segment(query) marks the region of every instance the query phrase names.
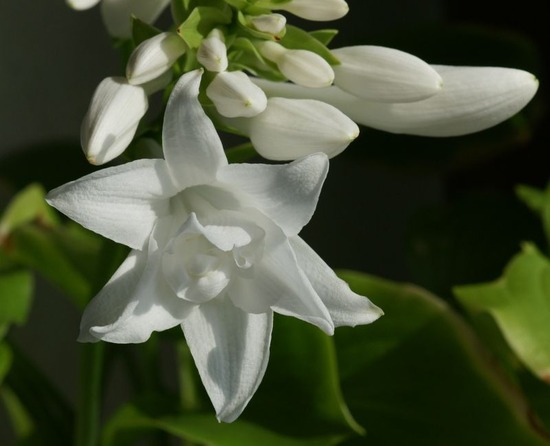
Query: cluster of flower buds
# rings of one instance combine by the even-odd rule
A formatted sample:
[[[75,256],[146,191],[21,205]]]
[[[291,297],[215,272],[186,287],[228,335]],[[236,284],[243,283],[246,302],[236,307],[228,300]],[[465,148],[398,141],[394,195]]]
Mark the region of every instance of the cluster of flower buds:
[[[95,164],[102,164],[120,155],[133,138],[139,123],[147,109],[147,96],[167,85],[174,72],[179,73],[201,67],[208,71],[201,86],[204,107],[218,123],[248,137],[259,154],[268,159],[288,160],[322,150],[331,157],[343,151],[359,134],[358,124],[391,132],[430,136],[455,136],[483,130],[509,118],[527,104],[537,90],[537,80],[527,72],[506,68],[433,66],[410,54],[391,48],[363,45],[334,49],[326,47],[334,34],[326,31],[308,33],[287,23],[285,16],[276,11],[286,11],[305,19],[320,21],[338,19],[347,13],[349,5],[343,0],[219,0],[220,7],[201,6],[201,2],[172,2],[178,26],[175,31],[161,32],[138,44],[128,60],[126,78],[107,78],[96,90],[82,129],[82,145],[88,159]],[[152,22],[167,5],[166,1],[124,1],[102,0],[102,8],[107,27],[115,36],[128,35],[131,13]],[[98,2],[70,0],[75,7],[86,8]],[[112,32],[114,28],[126,28],[126,33]]]

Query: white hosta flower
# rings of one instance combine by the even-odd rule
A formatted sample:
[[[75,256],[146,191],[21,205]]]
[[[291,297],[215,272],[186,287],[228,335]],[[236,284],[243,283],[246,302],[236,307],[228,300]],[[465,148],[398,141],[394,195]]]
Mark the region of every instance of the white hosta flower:
[[[114,37],[127,38],[131,37],[131,31],[132,15],[147,23],[153,23],[160,15],[169,4],[171,0],[67,0],[68,5],[76,9],[81,10],[90,8],[101,2],[101,11],[104,23],[110,35]]]
[[[300,50],[288,49],[277,43],[268,41],[260,44],[259,49],[262,55],[276,64],[283,75],[293,82],[299,85],[312,88],[320,88],[330,86],[334,79],[334,71],[327,61],[317,54],[306,50]]]
[[[181,325],[202,380],[221,421],[230,422],[238,417],[256,390],[264,374],[268,360],[273,311],[312,323],[331,335],[335,326],[365,324],[375,320],[383,313],[367,299],[352,292],[297,234],[312,216],[328,167],[327,156],[316,154],[287,165],[228,165],[219,137],[197,101],[200,77],[196,70],[181,77],[167,105],[163,130],[164,159],[144,159],[99,171],[51,191],[47,197],[49,203],[84,226],[133,249],[109,282],[87,307],[82,318],[80,340],[92,342],[100,340],[119,343],[136,343],[146,341],[153,332]]]
[[[441,76],[430,65],[413,55],[394,49],[376,46],[354,46],[331,50],[341,63],[333,67],[335,74],[334,85],[345,91],[361,98],[377,102],[412,102],[427,98],[439,92],[443,86]]]
[[[291,0],[288,2],[274,3],[264,0],[260,0],[258,5],[263,6],[266,2],[270,8],[284,10],[302,18],[314,21],[329,21],[338,19],[346,15],[350,9],[345,0]]]
[[[217,72],[223,72],[228,68],[227,49],[224,41],[224,37],[220,30],[214,29],[200,44],[197,53],[197,59],[208,71]]]
[[[489,67],[434,66],[443,79],[444,88],[437,94],[421,101],[409,103],[379,103],[365,100],[345,92],[334,86],[324,89],[308,89],[287,83],[271,82],[254,78],[255,83],[261,87],[268,96],[281,96],[289,98],[315,98],[338,108],[357,123],[370,127],[394,133],[442,137],[463,135],[483,130],[498,124],[516,114],[532,99],[538,88],[538,80],[530,73],[516,69]]]
[[[253,16],[250,18],[250,22],[255,29],[262,32],[274,35],[279,35],[284,29],[286,25],[286,17],[280,14],[273,13],[271,14],[262,14],[257,16]]]
[[[179,35],[169,32],[164,32],[144,41],[134,49],[128,61],[126,68],[126,76],[130,84],[138,85],[143,84],[157,78],[169,70],[177,59],[185,53],[186,49],[186,45]]]
[[[267,107],[265,111],[250,119],[243,119],[227,120],[228,123],[248,135],[257,152],[266,159],[279,160],[292,160],[316,152],[323,152],[330,157],[334,157],[343,151],[359,134],[359,127],[344,114],[336,108],[326,103],[315,100],[301,100],[273,97],[268,99]]]
[[[241,71],[237,71],[229,72],[225,71],[217,74],[206,90],[206,95],[211,99],[215,106],[217,111],[223,116],[231,118],[238,117],[252,117],[264,111],[267,104],[267,99],[264,92],[256,85],[255,85],[245,73]]]
[[[140,120],[148,109],[148,101],[146,93],[142,87],[128,84],[125,78],[110,77],[105,79],[99,84],[94,93],[87,113],[82,123],[81,130],[81,142],[82,148],[89,162],[98,165],[103,164],[113,159],[122,153],[133,139]]]

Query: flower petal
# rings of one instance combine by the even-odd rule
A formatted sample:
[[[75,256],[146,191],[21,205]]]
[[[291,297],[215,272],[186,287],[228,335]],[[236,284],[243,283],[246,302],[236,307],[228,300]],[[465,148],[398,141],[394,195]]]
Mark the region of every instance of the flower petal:
[[[170,69],[176,60],[185,52],[186,48],[184,41],[178,34],[169,32],[164,32],[146,40],[136,47],[130,56],[126,69],[126,76],[130,84],[137,85],[151,81],[157,78]]]
[[[163,146],[165,157],[174,180],[182,189],[194,185],[208,183],[215,178],[217,170],[222,166],[227,165],[227,160],[219,137],[212,123],[203,110],[198,100],[199,85],[201,78],[202,70],[196,70],[185,74],[178,81],[172,92],[165,111],[163,131]]]
[[[189,305],[177,297],[169,288],[159,272],[160,264],[160,254],[153,239],[148,252],[132,251],[107,284],[85,309],[81,324],[81,332],[79,340],[83,342],[102,340],[115,343],[138,343],[146,341],[153,331],[163,331],[180,324],[189,310]]]
[[[337,277],[333,270],[317,255],[313,249],[298,236],[289,239],[300,267],[305,273],[314,288],[327,308],[335,326],[352,326],[368,324],[376,320],[383,315],[383,311],[372,303],[368,298],[354,293],[344,281]]]
[[[216,299],[205,304],[194,306],[182,324],[183,331],[203,383],[216,411],[218,420],[226,422],[234,421],[243,411],[258,387],[264,375],[268,360],[272,326],[272,313],[256,314],[249,314],[237,308],[227,299]]]
[[[291,0],[288,2],[274,2],[273,9],[279,9],[287,11],[299,17],[314,21],[329,21],[338,19],[346,15],[350,8],[344,0]]]
[[[236,189],[235,194],[241,198],[243,206],[249,206],[258,209],[280,226],[287,236],[296,235],[310,219],[316,207],[320,192],[328,171],[329,162],[325,154],[317,153],[288,164],[280,165],[250,164],[231,164],[220,170],[218,174],[218,180]]]
[[[135,249],[142,249],[147,240],[158,217],[168,213],[169,197],[178,191],[171,182],[165,160],[139,160],[133,162],[95,172],[80,179],[63,185],[49,192],[46,198],[48,203],[83,226],[106,237]]]
[[[67,4],[74,9],[79,10],[83,10],[88,9],[94,6],[100,2],[100,0],[67,0]]]
[[[330,50],[342,63],[333,67],[336,76],[334,82],[336,86],[349,93],[374,102],[412,102],[427,98],[441,91],[443,85],[441,77],[431,66],[417,57],[399,50],[377,46],[360,45]]]
[[[143,88],[128,84],[124,78],[109,77],[103,80],[96,89],[93,96],[87,113],[82,123],[81,130],[81,142],[82,148],[90,164],[100,165],[112,160],[123,152],[133,139],[140,120],[148,109],[148,101],[147,96]]]
[[[160,15],[170,2],[170,0],[103,0],[101,6],[101,11],[104,23],[110,35],[114,37],[123,38],[129,38],[131,35],[132,15],[147,23],[153,23]]]

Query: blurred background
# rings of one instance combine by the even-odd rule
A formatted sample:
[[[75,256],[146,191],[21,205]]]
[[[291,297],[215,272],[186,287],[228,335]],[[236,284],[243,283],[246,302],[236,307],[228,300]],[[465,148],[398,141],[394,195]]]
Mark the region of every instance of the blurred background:
[[[496,279],[521,240],[543,238],[536,219],[514,198],[513,187],[520,182],[544,186],[549,176],[547,127],[548,69],[548,25],[543,23],[542,3],[528,0],[517,3],[465,0],[349,0],[351,14],[333,25],[341,30],[332,46],[336,47],[354,44],[374,44],[394,47],[414,54],[433,64],[508,66],[532,71],[542,82],[537,97],[520,116],[489,131],[467,137],[438,139],[391,135],[366,129],[347,152],[334,160],[316,214],[302,235],[332,267],[355,269],[391,279],[416,282],[445,297],[450,294],[450,284]],[[98,8],[82,12],[71,11],[61,0],[0,0],[0,195],[2,208],[18,188],[37,180],[52,189],[51,171],[61,172],[66,181],[77,178],[90,169],[78,148],[79,128],[94,89],[103,77],[125,73],[102,24]],[[12,330],[15,339],[72,400],[76,389],[76,339],[80,315],[57,291],[38,277],[38,290],[28,325]],[[9,442],[0,407],[0,446]],[[25,165],[25,169],[14,174],[13,165]],[[331,26],[326,24],[308,24],[311,29]],[[33,152],[37,156],[23,160],[22,155]]]

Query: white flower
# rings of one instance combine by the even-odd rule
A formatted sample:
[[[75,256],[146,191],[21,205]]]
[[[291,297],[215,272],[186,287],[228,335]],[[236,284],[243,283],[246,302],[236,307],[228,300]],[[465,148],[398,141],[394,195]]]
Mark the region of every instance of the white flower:
[[[406,103],[383,103],[366,100],[345,92],[334,86],[323,89],[309,89],[286,83],[271,82],[254,78],[255,83],[261,87],[268,96],[280,96],[290,98],[314,98],[335,106],[357,123],[370,127],[395,133],[442,137],[463,135],[483,130],[498,124],[516,114],[532,99],[538,88],[538,81],[533,75],[522,70],[492,67],[433,66],[443,79],[443,87],[439,93],[421,101]]]
[[[84,226],[133,249],[103,290],[89,304],[82,318],[80,340],[93,342],[99,340],[120,343],[134,343],[146,341],[153,331],[162,331],[180,324],[206,389],[221,421],[230,422],[238,417],[258,387],[267,365],[274,311],[310,322],[331,335],[335,326],[365,324],[375,320],[383,313],[367,299],[353,293],[297,234],[312,216],[328,167],[326,155],[316,154],[287,165],[228,165],[219,137],[197,101],[200,77],[196,71],[183,75],[173,91],[166,110],[163,131],[164,159],[144,159],[94,173],[50,192],[47,197],[49,203]]]
[[[208,71],[219,72],[225,71],[228,67],[227,50],[224,40],[224,35],[220,30],[214,29],[209,34],[200,44],[197,53],[197,59]]]
[[[255,29],[259,31],[274,35],[279,35],[284,29],[286,25],[286,19],[284,15],[274,13],[272,14],[263,14],[256,16],[250,16],[250,22]]]
[[[134,49],[128,61],[126,69],[126,76],[130,84],[139,85],[150,81],[159,77],[171,68],[174,63],[186,51],[186,45],[179,35],[169,32],[164,32],[144,41]]]
[[[413,102],[432,96],[440,91],[442,87],[442,79],[438,72],[425,62],[413,55],[394,49],[376,46],[354,46],[330,50],[342,63],[333,67],[335,74],[334,85],[345,91],[361,98],[377,102]]]
[[[252,143],[257,152],[266,159],[279,160],[291,160],[317,152],[322,152],[331,157],[338,155],[359,135],[359,128],[353,121],[336,108],[324,102],[304,99],[302,100],[273,97],[268,99],[266,110],[254,117],[247,119],[229,119],[225,121],[250,137]]]
[[[291,0],[287,2],[271,2],[268,0],[260,0],[256,6],[264,6],[274,9],[284,10],[303,18],[314,21],[329,21],[339,19],[348,13],[349,7],[345,0]]]
[[[104,23],[110,35],[114,37],[127,38],[131,37],[131,23],[132,15],[147,23],[153,23],[160,15],[170,2],[170,0],[67,0],[68,5],[76,9],[81,10],[90,8],[101,2],[101,11]]]
[[[90,163],[98,165],[106,163],[121,154],[131,142],[135,134],[140,120],[148,109],[148,101],[146,92],[142,87],[129,84],[124,78],[110,77],[103,80],[96,89],[93,96],[87,113],[82,123],[81,130],[81,144],[86,157]]]
[[[262,55],[276,64],[283,75],[293,82],[299,85],[312,88],[318,88],[330,86],[334,79],[334,71],[327,61],[317,54],[306,50],[300,50],[288,49],[277,43],[266,41],[259,44],[259,49]]]
[[[231,118],[238,117],[251,117],[260,113],[265,110],[267,103],[267,99],[264,92],[256,85],[255,85],[245,73],[241,71],[237,71],[229,72],[226,71],[218,73],[206,89],[206,95],[211,99],[215,106],[217,111],[223,116]]]

